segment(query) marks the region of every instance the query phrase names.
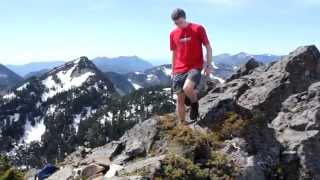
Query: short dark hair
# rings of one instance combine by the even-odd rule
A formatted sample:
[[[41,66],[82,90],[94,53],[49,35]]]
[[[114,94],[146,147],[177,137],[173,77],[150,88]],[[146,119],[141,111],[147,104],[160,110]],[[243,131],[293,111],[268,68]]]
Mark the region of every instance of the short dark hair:
[[[179,8],[177,8],[174,10],[173,11],[171,15],[171,19],[175,21],[176,20],[177,20],[182,17],[182,18],[186,18],[186,14],[184,10]]]

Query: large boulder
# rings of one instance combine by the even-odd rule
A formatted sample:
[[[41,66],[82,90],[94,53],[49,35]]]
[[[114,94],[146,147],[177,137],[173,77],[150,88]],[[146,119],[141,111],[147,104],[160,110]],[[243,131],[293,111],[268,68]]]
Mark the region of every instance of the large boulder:
[[[57,178],[63,180],[70,178],[97,179],[108,179],[117,175],[120,170],[125,169],[122,171],[129,173],[140,168],[144,168],[148,167],[152,172],[159,166],[159,162],[162,156],[151,158],[147,158],[141,161],[133,163],[128,161],[141,157],[145,157],[154,141],[155,136],[157,135],[159,130],[158,127],[159,117],[156,116],[143,122],[136,124],[133,128],[129,130],[117,141],[113,141],[103,146],[92,149],[89,148],[79,147],[78,150],[69,155],[65,159],[60,165],[63,168],[49,178]],[[126,178],[130,179],[144,179],[141,177],[133,176]]]
[[[160,117],[156,116],[154,117],[149,119],[143,122],[136,124],[133,128],[129,130],[121,137],[119,141],[122,142],[122,151],[118,151],[118,154],[113,157],[112,158],[113,162],[116,162],[116,164],[122,164],[131,159],[137,156],[145,156],[148,152],[152,144],[153,144],[154,138],[157,134],[159,130],[158,127],[159,118]]]
[[[257,61],[253,58],[252,58],[248,60],[246,64],[242,65],[235,74],[234,74],[228,79],[227,80],[228,82],[232,80],[240,78],[242,76],[244,76],[250,74],[254,71],[254,69],[264,64],[262,63]]]
[[[129,163],[124,167],[125,168],[118,173],[121,174],[130,174],[140,171],[138,170],[142,170],[151,174],[153,174],[157,171],[156,170],[160,169],[161,163],[160,161],[164,159],[165,157],[165,155],[159,155],[161,156],[157,156],[144,159],[135,162]]]
[[[318,50],[315,46],[305,46],[299,48],[287,56],[285,56],[279,61],[272,64],[263,71],[255,71],[249,75],[240,78],[246,79],[250,86],[248,90],[240,96],[237,102],[239,105],[245,108],[258,113],[265,118],[272,120],[277,114],[281,107],[281,103],[291,95],[295,93],[303,92],[313,83],[320,80],[320,54]]]
[[[81,173],[82,180],[83,179],[92,179],[94,177],[101,176],[101,178],[106,171],[107,170],[103,167],[95,164],[91,164],[87,166],[83,168],[83,169]]]
[[[301,178],[309,178],[320,179],[320,160],[319,156],[320,150],[320,82],[312,84],[309,88],[308,91],[290,96],[283,104],[282,110],[272,122],[272,126],[276,131],[277,138],[285,150],[282,154],[282,160],[286,164],[299,164],[302,166],[300,174]],[[298,169],[292,169],[292,171],[298,172]]]
[[[73,167],[71,165],[67,165],[69,166],[66,166],[55,173],[48,178],[48,180],[59,180],[57,179],[61,180],[59,179],[64,180],[72,180],[74,176],[74,174]]]
[[[219,86],[212,90],[200,100],[200,119],[199,124],[206,125],[211,124],[221,117],[221,115],[226,111],[232,110],[239,111],[239,113],[245,113],[249,112],[253,115],[263,117],[271,120],[276,117],[281,108],[281,103],[291,95],[297,93],[305,91],[312,83],[320,80],[320,54],[318,50],[315,46],[307,46],[299,48],[287,56],[285,56],[279,61],[262,68],[251,69],[252,72]]]
[[[200,120],[196,123],[203,128],[210,129],[219,125],[227,113],[234,112],[250,119],[254,119],[253,124],[246,126],[245,133],[241,136],[247,146],[240,146],[239,150],[234,149],[230,153],[234,160],[239,162],[242,172],[238,179],[271,179],[276,177],[272,175],[279,169],[284,170],[280,167],[285,164],[284,159],[287,161],[294,161],[295,165],[290,165],[293,175],[285,174],[285,178],[294,179],[300,177],[310,177],[314,178],[320,176],[315,172],[319,172],[319,161],[315,156],[320,153],[319,146],[319,138],[318,134],[319,128],[318,122],[319,116],[317,109],[319,109],[319,101],[315,93],[319,90],[318,86],[316,82],[320,82],[320,54],[318,50],[315,46],[304,46],[297,49],[293,52],[278,61],[266,66],[261,66],[252,60],[252,65],[242,69],[232,78],[224,84],[220,85],[212,90],[200,100]],[[240,139],[230,139],[236,142]],[[269,126],[272,121],[273,127]],[[277,174],[277,177],[283,176]]]

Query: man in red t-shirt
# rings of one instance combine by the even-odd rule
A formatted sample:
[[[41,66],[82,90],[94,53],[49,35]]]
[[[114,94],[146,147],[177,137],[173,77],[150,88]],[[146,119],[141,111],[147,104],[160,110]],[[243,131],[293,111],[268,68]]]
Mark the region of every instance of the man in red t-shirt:
[[[198,116],[198,93],[197,86],[199,85],[201,78],[201,72],[203,68],[204,64],[202,45],[204,45],[206,49],[206,57],[207,61],[206,65],[204,69],[204,73],[207,77],[212,70],[212,49],[209,42],[206,32],[203,26],[193,23],[186,21],[186,14],[184,10],[178,8],[173,11],[171,17],[177,27],[170,34],[170,48],[172,52],[172,82],[173,89],[177,95],[177,114],[179,119],[181,123],[186,123],[185,118],[185,105],[191,105],[190,116],[190,120],[196,120]]]

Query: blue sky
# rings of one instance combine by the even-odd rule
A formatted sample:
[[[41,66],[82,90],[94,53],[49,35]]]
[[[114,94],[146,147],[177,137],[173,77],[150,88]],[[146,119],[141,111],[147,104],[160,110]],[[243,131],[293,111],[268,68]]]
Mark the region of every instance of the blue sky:
[[[246,52],[254,54],[268,53],[277,54],[286,54],[293,50],[300,45],[315,44],[320,48],[320,0],[192,0],[67,0],[0,0],[0,63],[9,64],[23,64],[32,61],[69,60],[84,55],[93,58],[97,56],[106,56],[113,57],[123,55],[136,55],[146,59],[168,60],[170,56],[168,39],[169,33],[174,27],[170,17],[171,11],[176,7],[184,8],[187,12],[188,20],[202,24],[206,27],[209,38],[213,46],[214,54]]]

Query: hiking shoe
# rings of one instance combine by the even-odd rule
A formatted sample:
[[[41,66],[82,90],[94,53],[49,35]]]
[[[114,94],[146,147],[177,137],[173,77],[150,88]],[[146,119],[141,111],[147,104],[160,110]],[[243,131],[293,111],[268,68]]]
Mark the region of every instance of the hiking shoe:
[[[199,115],[198,109],[199,107],[199,103],[197,102],[191,104],[190,116],[190,120],[194,120],[192,121],[196,120]]]
[[[190,106],[191,105],[191,101],[190,100],[186,95],[185,100],[185,104],[186,106]]]

